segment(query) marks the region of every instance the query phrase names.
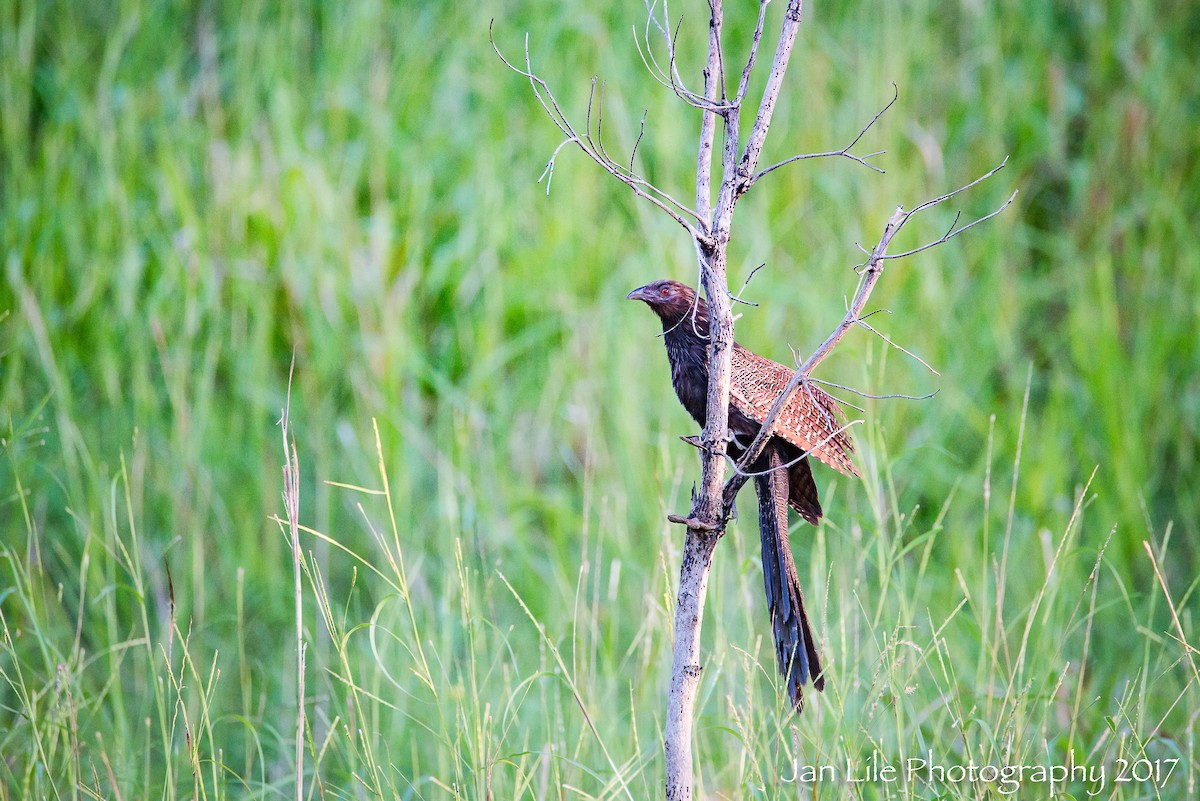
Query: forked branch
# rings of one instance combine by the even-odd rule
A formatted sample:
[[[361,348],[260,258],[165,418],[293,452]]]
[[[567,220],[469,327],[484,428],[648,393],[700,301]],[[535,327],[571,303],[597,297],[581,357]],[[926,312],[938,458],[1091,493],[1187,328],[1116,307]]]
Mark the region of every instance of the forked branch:
[[[668,30],[669,20],[668,1],[664,0],[662,6],[663,20],[658,20],[657,11],[658,3],[646,0],[647,19],[640,39],[635,27],[634,32],[634,42],[644,66],[653,78],[664,87],[668,87],[683,101],[694,108],[720,113],[727,109],[728,105],[714,101],[705,95],[699,95],[687,88],[679,74],[676,58],[676,46],[682,22],[682,16],[677,22],[673,32]],[[667,56],[668,66],[666,70],[661,67],[655,54],[650,31],[651,27],[657,30],[664,40]]]
[[[702,216],[632,170],[609,156],[604,148],[601,135],[602,108],[596,99],[596,81],[593,79],[588,101],[584,132],[577,131],[564,112],[546,81],[533,72],[527,36],[525,46],[525,68],[518,67],[503,55],[495,41],[493,33],[494,19],[489,28],[489,40],[496,54],[509,69],[530,81],[533,93],[546,114],[566,138],[554,150],[543,174],[547,181],[548,192],[556,160],[563,147],[574,144],[605,171],[631,188],[636,196],[645,198],[681,225],[697,241],[709,242]],[[591,121],[593,112],[597,112],[597,131],[593,137]],[[631,153],[630,166],[634,162]]]

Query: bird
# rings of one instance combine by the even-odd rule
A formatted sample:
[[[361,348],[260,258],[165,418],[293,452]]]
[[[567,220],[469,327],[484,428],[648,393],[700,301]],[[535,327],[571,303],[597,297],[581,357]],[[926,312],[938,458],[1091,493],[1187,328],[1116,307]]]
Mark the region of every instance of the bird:
[[[810,465],[810,455],[845,475],[861,477],[853,460],[854,444],[843,425],[846,417],[836,400],[810,383],[795,390],[778,415],[772,436],[748,472],[757,473],[764,582],[776,645],[777,663],[795,710],[802,709],[804,685],[810,680],[818,691],[824,688],[824,675],[788,540],[787,507],[791,507],[807,522],[816,526],[824,514]],[[673,387],[681,404],[698,424],[704,427],[707,415],[709,312],[707,301],[684,283],[660,279],[631,291],[626,299],[643,301],[660,317]],[[751,442],[795,371],[733,343],[728,424],[730,458],[739,459]]]

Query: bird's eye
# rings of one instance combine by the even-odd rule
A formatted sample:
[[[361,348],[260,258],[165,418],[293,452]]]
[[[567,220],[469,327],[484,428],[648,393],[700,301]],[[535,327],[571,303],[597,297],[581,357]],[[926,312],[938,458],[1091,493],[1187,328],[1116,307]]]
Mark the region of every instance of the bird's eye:
[[[671,288],[663,286],[660,291],[661,296],[668,297],[671,293]]]

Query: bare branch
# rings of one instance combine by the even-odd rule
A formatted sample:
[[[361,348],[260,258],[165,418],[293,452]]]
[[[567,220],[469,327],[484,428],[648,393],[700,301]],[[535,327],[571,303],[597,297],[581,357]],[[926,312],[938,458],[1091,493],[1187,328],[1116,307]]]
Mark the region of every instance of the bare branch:
[[[712,228],[711,188],[712,152],[715,139],[716,113],[712,110],[705,110],[702,114],[697,160],[697,171],[695,208],[705,227],[711,232]],[[715,102],[717,95],[716,73],[719,68],[720,57],[718,51],[720,46],[719,33],[719,5],[713,9],[713,16],[710,25],[707,62],[704,71],[704,99],[709,102]],[[672,64],[675,57],[672,49]],[[701,257],[701,264],[705,263]]]
[[[647,3],[647,19],[640,40],[635,26],[634,31],[634,43],[644,66],[653,79],[661,85],[670,89],[684,102],[690,106],[703,110],[715,109],[713,105],[690,90],[683,84],[674,62],[674,41],[654,14],[654,4]],[[670,74],[663,70],[654,54],[653,46],[650,40],[650,27],[652,23],[663,34],[668,53]],[[679,31],[676,27],[676,37]]]
[[[751,270],[744,281],[742,286],[736,296],[732,296],[732,301],[752,306],[758,306],[758,304],[742,300],[741,296],[744,292],[752,279],[758,271],[765,267],[765,263],[760,263],[758,266]]]
[[[646,69],[655,79],[660,84],[671,88],[678,94],[680,88],[664,70],[659,65],[655,56],[650,38],[650,30],[652,23],[662,35],[667,44],[668,54],[672,46],[671,37],[659,22],[654,12],[658,2],[646,2],[647,15],[640,40],[634,26],[634,37],[635,45]],[[643,41],[645,47],[643,51]]]
[[[898,259],[913,255],[941,244],[973,227],[998,215],[1011,205],[1020,191],[1015,189],[1013,194],[1000,206],[985,216],[981,217],[962,227],[956,229],[953,224],[950,230],[941,238],[905,252],[884,256],[885,259]],[[909,214],[914,214],[923,208],[919,207]],[[954,222],[957,223],[958,217],[957,215]]]
[[[869,399],[893,399],[916,400],[927,400],[936,396],[940,391],[940,389],[927,394],[918,396],[895,393],[880,395],[871,394],[858,390],[854,388],[825,380],[809,377],[808,382],[822,386],[831,387],[844,391],[850,392],[861,397]]]
[[[805,380],[819,362],[827,356],[857,319],[882,271],[882,263],[879,259],[905,219],[903,208],[897,208],[872,254],[872,261],[876,266],[861,277],[854,301],[841,322],[834,331],[808,359],[798,367],[792,378],[771,407],[758,434],[739,462],[739,467],[743,469],[757,458],[773,431],[779,412],[793,393]],[[737,482],[733,490],[733,495],[745,480],[736,476],[729,481],[731,485]],[[726,494],[728,498],[730,489],[727,485]]]
[[[715,102],[715,97],[711,98],[699,96],[685,88],[679,75],[676,59],[676,45],[682,23],[682,16],[675,28],[674,34],[669,43],[670,49],[670,66],[672,85],[678,96],[700,109],[721,113],[728,109],[727,105]]]
[[[739,168],[743,181],[755,171],[779,94],[801,18],[802,0],[789,0],[786,10],[774,58],[754,124],[749,135]]]
[[[530,80],[531,86],[536,98],[552,121],[565,135],[571,138],[575,138],[570,126],[544,80],[533,74],[530,69],[522,70],[510,62],[500,51],[495,42],[492,29],[495,23],[492,19],[489,29],[489,38],[494,50],[502,61],[509,69]],[[529,63],[528,35],[526,35],[525,45],[526,61],[527,67]],[[541,95],[544,90],[549,98],[549,102]]]
[[[546,180],[546,191],[547,197],[550,193],[550,188],[552,181],[556,160],[562,148],[569,144],[574,143],[575,139],[566,139],[557,146],[547,164],[542,174],[537,180],[539,184],[544,177]]]
[[[804,381],[802,387],[806,395],[811,408],[817,409],[824,419],[826,425],[832,428],[837,425],[837,421],[834,417],[833,413],[818,401],[814,394],[812,382]]]
[[[744,100],[748,91],[750,78],[756,59],[764,27],[766,12],[769,0],[760,0],[760,9],[755,31],[753,36],[750,53],[743,71],[735,99],[735,103],[740,106]]]
[[[920,204],[907,214],[909,217],[913,216],[932,206],[937,205],[985,181],[997,173],[1005,167],[1009,158],[1007,155],[1001,163],[981,176],[970,182],[934,199],[928,200]]]
[[[727,279],[726,250],[739,181],[753,171],[767,131],[800,20],[800,0],[789,0],[774,62],[751,136],[739,167],[738,161],[740,102],[734,102],[720,113],[724,123],[722,179],[715,207],[710,206],[713,146],[715,138],[716,112],[703,112],[698,156],[696,208],[703,218],[709,219],[710,244],[696,242],[700,278],[710,305],[709,370],[700,494],[694,499],[691,518],[722,529],[732,505],[723,490],[733,335],[733,317]],[[689,527],[685,541],[676,616],[674,655],[666,721],[665,752],[667,771],[666,794],[669,801],[692,798],[691,724],[700,670],[698,660],[700,624],[712,553],[717,538],[703,528]],[[723,88],[723,58],[720,46],[722,0],[710,0],[709,54],[705,71],[705,98],[715,103],[719,83]]]
[[[600,101],[597,107],[597,117],[595,143],[596,149],[602,158],[609,163],[614,161],[608,154],[604,146],[603,139],[603,96],[604,86],[601,84],[601,94]],[[590,142],[591,135],[589,126],[588,134]],[[593,88],[597,79],[593,78]]]
[[[775,164],[755,174],[743,184],[741,191],[745,192],[755,183],[764,176],[777,169],[797,161],[812,159],[832,157],[846,157],[880,174],[885,174],[884,170],[866,160],[883,154],[887,151],[877,151],[860,157],[850,152],[870,129],[892,106],[898,98],[898,87],[893,82],[894,96],[859,132],[857,136],[846,146],[840,150],[798,155],[789,158]]]
[[[862,129],[856,137],[845,149],[850,150],[858,143],[867,132],[894,104],[898,98],[898,85],[893,82],[893,88],[894,92],[893,97]]]
[[[773,432],[780,411],[800,385],[806,381],[818,364],[828,356],[852,326],[861,323],[861,314],[872,291],[882,274],[887,258],[886,250],[895,236],[914,215],[988,179],[1005,166],[1007,157],[1002,163],[977,179],[953,191],[932,200],[923,202],[907,213],[902,207],[898,207],[886,225],[883,233],[860,272],[857,290],[845,316],[835,329],[804,363],[800,365],[771,408],[754,440],[738,461],[737,470],[727,483],[724,493],[727,516],[732,505],[732,500],[746,480],[740,473],[758,458]],[[1012,198],[1001,208],[981,220],[993,216],[1011,203]]]
[[[591,119],[595,101],[595,94],[597,82],[597,78],[593,76],[589,85],[589,92],[585,115],[585,136],[590,146],[591,143],[591,134],[592,124]]]
[[[632,27],[635,45],[645,68],[661,85],[668,85],[668,80],[653,54],[653,48],[650,41],[650,29],[652,23],[661,30],[654,12],[657,3],[646,2],[647,16],[640,37],[636,25]],[[643,42],[646,47],[643,51]]]
[[[590,132],[592,107],[595,101],[595,80],[589,95],[584,134],[580,135],[571,125],[545,80],[533,73],[527,35],[525,51],[525,69],[518,67],[505,57],[496,44],[493,33],[494,20],[489,29],[489,40],[496,54],[509,69],[529,80],[535,96],[547,115],[565,136],[565,141],[558,146],[543,173],[543,177],[552,176],[556,158],[565,144],[572,143],[608,173],[631,188],[636,196],[642,197],[667,214],[685,229],[697,241],[709,243],[709,235],[696,224],[704,225],[702,217],[661,189],[607,156],[599,142],[593,139]]]
[[[865,318],[860,317],[856,320],[856,324],[874,334],[887,344],[914,359],[935,375],[940,377],[941,374],[924,360],[904,347],[897,344],[869,324],[865,322]]]
[[[634,32],[635,46],[647,70],[659,84],[670,89],[685,103],[697,109],[721,112],[725,106],[710,101],[687,88],[679,74],[675,56],[677,39],[682,22],[682,17],[678,20],[673,34],[668,32],[665,26],[668,12],[664,1],[664,20],[660,22],[654,12],[657,3],[646,2],[647,18],[642,36],[640,40],[635,27]],[[650,36],[651,24],[663,35],[668,56],[668,70],[663,70],[654,54]]]
[[[628,173],[634,174],[634,169],[633,167],[636,156],[637,150],[644,135],[645,131],[645,121],[649,110],[644,110],[639,126],[639,132],[637,137],[631,150]]]
[[[727,101],[726,78],[726,73],[724,61],[724,51],[721,42],[721,35],[723,27],[723,21],[722,0],[708,0],[712,20],[716,21],[716,25],[712,26],[711,32],[715,33],[716,40],[717,74],[717,84],[721,101]],[[736,109],[738,105],[734,104],[730,107]]]
[[[836,396],[832,393],[827,392],[826,394],[833,398],[839,405],[849,408],[863,415],[866,415],[866,409],[848,401],[843,398]],[[806,384],[806,386],[813,383],[811,379]]]
[[[715,207],[711,205],[712,163],[717,111],[703,111],[697,163],[696,210],[708,223],[709,243],[695,240],[701,281],[710,306],[709,359],[701,485],[689,517],[722,528],[731,508],[723,489],[733,337],[733,318],[727,278],[726,250],[739,182],[754,171],[770,122],[800,20],[800,0],[789,0],[774,59],[757,117],[739,165],[740,102],[734,101],[720,112],[724,124],[722,178]],[[712,553],[718,538],[701,528],[689,527],[685,540],[677,606],[672,674],[665,725],[666,795],[669,801],[692,798],[691,726],[700,668],[698,661],[700,625]],[[726,100],[721,46],[722,0],[710,0],[709,52],[705,70],[705,99],[715,103],[719,86],[722,100]]]

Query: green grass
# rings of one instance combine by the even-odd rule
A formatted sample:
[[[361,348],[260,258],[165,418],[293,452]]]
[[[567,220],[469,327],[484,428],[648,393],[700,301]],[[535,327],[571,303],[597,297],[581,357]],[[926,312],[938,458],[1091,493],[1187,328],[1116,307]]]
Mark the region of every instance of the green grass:
[[[486,41],[489,17],[506,54],[530,54],[577,120],[593,73],[605,80],[605,124],[612,150],[626,153],[648,109],[639,160],[652,179],[687,198],[697,119],[644,73],[630,38],[641,5],[453,4],[29,3],[0,10],[0,798],[293,798],[297,683],[291,554],[283,516],[279,420],[295,355],[290,418],[300,460],[308,738],[303,781],[308,798],[650,798],[660,794],[662,724],[681,533],[664,515],[685,510],[696,466],[651,317],[623,295],[649,278],[695,274],[684,234],[576,154],[563,151],[549,198],[535,180],[558,141],[523,81],[503,69]],[[1104,798],[1192,798],[1199,780],[1197,655],[1200,399],[1200,179],[1193,49],[1200,13],[1180,1],[1155,8],[1132,4],[819,4],[807,14],[764,159],[843,146],[899,86],[900,100],[863,142],[888,172],[881,177],[847,161],[798,163],[765,179],[739,207],[730,259],[736,280],[763,261],[738,327],[740,341],[780,361],[813,348],[840,317],[856,263],[892,212],[963,183],[1012,155],[998,178],[907,232],[898,249],[941,235],[955,213],[983,214],[1019,187],[1018,203],[999,218],[942,247],[890,265],[873,301],[891,310],[882,329],[938,368],[940,378],[861,332],[849,337],[820,375],[879,394],[941,392],[930,401],[865,401],[862,483],[820,473],[829,523],[792,534],[831,670],[827,691],[798,719],[787,716],[774,674],[751,513],[719,547],[709,598],[697,744],[702,798],[793,798],[795,765],[863,763],[876,751],[891,765],[930,752],[947,764],[1108,764]],[[869,783],[815,787],[820,798],[994,798],[996,788]],[[1182,760],[1165,786],[1113,782],[1116,759]],[[702,12],[685,10],[683,74],[697,74]],[[742,43],[753,22],[730,9],[729,42]],[[1052,788],[1031,781],[1018,797],[1044,797]]]

